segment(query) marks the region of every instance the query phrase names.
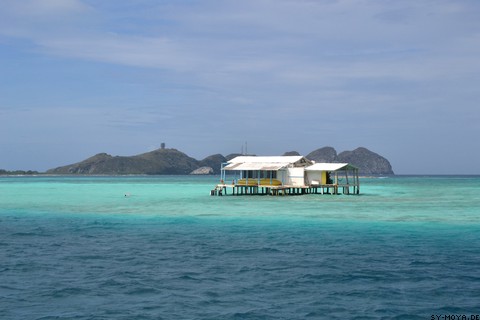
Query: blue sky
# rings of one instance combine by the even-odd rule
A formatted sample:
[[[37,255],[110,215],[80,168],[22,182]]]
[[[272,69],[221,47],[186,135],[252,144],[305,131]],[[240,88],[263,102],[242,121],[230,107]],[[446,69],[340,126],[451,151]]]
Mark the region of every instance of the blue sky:
[[[332,146],[339,152],[363,146],[386,157],[397,174],[479,174],[480,94],[480,1],[474,0],[402,0],[304,0],[180,1],[138,0],[134,1],[98,0],[0,0],[0,168],[43,170],[79,161],[101,152],[117,155],[133,155],[157,149],[162,142],[197,159],[216,153],[228,154],[240,151],[243,144],[248,141],[248,151],[260,155],[280,155],[293,149],[304,155],[322,146]]]

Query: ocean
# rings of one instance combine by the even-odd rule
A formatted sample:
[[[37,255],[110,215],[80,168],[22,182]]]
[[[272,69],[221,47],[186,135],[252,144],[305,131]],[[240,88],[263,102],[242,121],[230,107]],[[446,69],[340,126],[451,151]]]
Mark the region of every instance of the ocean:
[[[36,177],[0,177],[0,319],[344,319],[479,319],[480,309],[480,176],[403,176],[361,179],[361,195],[237,196],[209,196],[218,179],[210,176],[162,176],[72,177],[40,176]]]

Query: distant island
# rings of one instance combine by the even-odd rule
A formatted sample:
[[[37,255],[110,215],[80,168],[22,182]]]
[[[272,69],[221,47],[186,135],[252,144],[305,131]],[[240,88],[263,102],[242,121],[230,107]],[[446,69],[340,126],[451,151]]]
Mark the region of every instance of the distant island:
[[[28,171],[23,170],[19,170],[9,171],[2,169],[0,169],[0,175],[36,175],[40,173],[38,171],[26,170]]]
[[[161,175],[216,174],[220,173],[221,164],[241,154],[232,154],[225,156],[218,154],[209,156],[202,160],[197,160],[180,151],[175,149],[163,147],[154,151],[132,156],[114,156],[104,153],[100,153],[80,162],[51,169],[46,172],[48,174],[71,175]],[[339,153],[332,147],[324,147],[308,153],[305,157],[316,162],[350,163],[359,168],[359,173],[363,175],[394,175],[393,171],[389,161],[385,158],[365,148],[360,147],[352,151],[344,151]],[[300,155],[295,151],[289,151],[283,155]]]

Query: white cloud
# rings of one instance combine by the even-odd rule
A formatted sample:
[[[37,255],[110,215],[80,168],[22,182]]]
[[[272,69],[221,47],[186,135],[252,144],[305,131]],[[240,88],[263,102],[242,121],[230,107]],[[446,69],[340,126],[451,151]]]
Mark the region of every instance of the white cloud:
[[[432,120],[429,125],[436,129],[426,132],[440,132],[449,120],[460,122],[468,112],[470,119],[477,119],[478,84],[480,44],[479,4],[471,1],[429,0],[425,1],[343,0],[335,1],[319,0],[169,1],[154,1],[4,0],[0,13],[0,54],[8,47],[20,66],[32,56],[38,66],[45,61],[50,65],[40,69],[47,73],[52,68],[73,67],[63,73],[54,71],[53,76],[66,75],[66,82],[75,80],[72,95],[82,100],[70,104],[79,108],[73,115],[87,122],[93,110],[83,111],[79,105],[83,103],[100,108],[107,113],[93,113],[95,129],[128,135],[160,125],[173,138],[176,129],[167,125],[168,121],[182,123],[184,139],[192,135],[208,139],[206,127],[221,127],[224,132],[241,130],[240,119],[253,128],[267,120],[273,120],[281,126],[294,119],[303,130],[319,132],[328,128],[332,133],[337,125],[355,126],[357,138],[391,134],[390,128],[397,128],[398,136],[403,129],[417,135],[425,116]],[[38,97],[56,97],[54,92],[42,96],[41,90],[59,90],[47,83],[35,92]],[[136,87],[124,85],[133,73]],[[89,86],[78,85],[92,80],[88,77],[101,78]],[[78,65],[90,67],[88,72],[78,72]],[[68,114],[58,110],[58,118],[68,119]],[[288,139],[288,134],[279,131],[273,134]],[[41,106],[48,106],[52,102],[39,99]],[[61,103],[69,104],[69,97],[66,93]],[[94,88],[91,98],[84,87]],[[133,110],[113,108],[114,103]],[[458,139],[463,128],[458,128],[455,134]],[[154,111],[146,109],[146,105],[159,109]],[[52,82],[61,86],[62,79]],[[264,137],[267,146],[271,137]],[[50,114],[57,112],[44,107]],[[110,72],[120,77],[104,75]],[[29,45],[14,46],[19,42]],[[321,122],[328,117],[330,122]]]
[[[58,16],[82,13],[86,11],[89,7],[79,0],[24,0],[20,1],[16,0],[3,0],[2,5],[2,10],[10,15],[15,15],[19,17],[32,18],[39,17],[50,18]]]
[[[438,66],[443,58],[438,51],[459,43],[458,38],[467,36],[461,21],[453,21],[449,16],[458,14],[462,6],[441,2],[436,6],[410,1],[403,2],[353,1],[246,1],[231,3],[206,2],[211,5],[192,8],[182,5],[170,9],[172,13],[163,12],[164,7],[157,8],[159,17],[151,23],[159,26],[150,26],[147,33],[142,33],[143,27],[139,25],[136,34],[122,34],[118,25],[109,25],[109,12],[101,11],[76,0],[30,0],[21,2],[8,1],[6,10],[16,14],[20,21],[2,25],[0,33],[28,38],[45,53],[78,59],[83,59],[123,65],[164,69],[176,72],[190,72],[195,76],[203,74],[202,81],[228,78],[237,73],[240,80],[243,75],[263,73],[286,80],[290,77],[298,83],[302,78],[306,81],[345,77],[390,77],[413,78],[438,77],[443,68]],[[83,19],[52,26],[52,22],[39,23],[35,17],[63,17],[68,14],[83,15]],[[162,25],[163,18],[184,33],[173,32]],[[85,25],[95,19],[96,29]],[[27,15],[32,15],[30,24]],[[124,18],[128,22],[128,12]],[[399,19],[406,23],[398,24]]]
[[[66,38],[53,38],[39,39],[38,44],[48,53],[65,57],[77,58],[96,61],[112,63],[121,65],[158,68],[173,69],[180,71],[186,67],[191,61],[191,57],[182,57],[182,53],[175,49],[175,45],[166,39],[158,38],[151,38],[139,36],[127,36],[110,33],[91,36]]]

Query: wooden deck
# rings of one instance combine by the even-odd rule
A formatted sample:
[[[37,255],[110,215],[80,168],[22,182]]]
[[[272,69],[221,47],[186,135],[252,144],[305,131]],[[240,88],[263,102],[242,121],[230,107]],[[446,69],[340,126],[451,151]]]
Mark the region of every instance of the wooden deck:
[[[333,184],[317,185],[305,186],[283,185],[277,186],[267,185],[249,186],[233,184],[217,184],[215,188],[209,194],[213,196],[233,195],[292,195],[315,194],[329,194],[336,195],[341,193],[346,195],[355,194],[359,194],[359,185],[337,185]]]

